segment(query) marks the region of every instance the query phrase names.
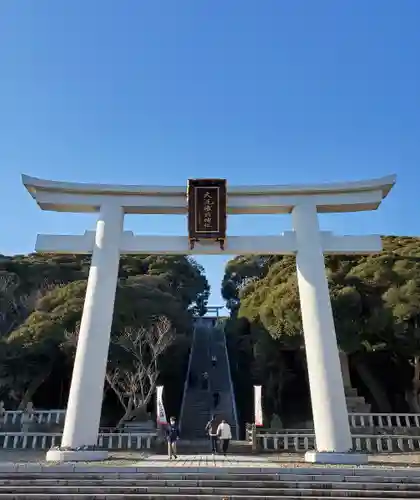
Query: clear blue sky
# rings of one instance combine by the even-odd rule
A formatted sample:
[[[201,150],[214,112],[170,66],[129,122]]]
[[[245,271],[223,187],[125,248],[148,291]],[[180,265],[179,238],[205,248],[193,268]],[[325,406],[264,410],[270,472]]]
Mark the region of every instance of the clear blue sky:
[[[399,183],[378,212],[321,217],[323,228],[345,233],[419,234],[420,144],[420,0],[124,0],[1,0],[0,5],[0,160],[1,180],[0,213],[0,253],[24,253],[33,251],[36,233],[80,233],[94,226],[93,216],[41,212],[21,185],[20,173],[58,180],[139,184],[185,184],[189,177],[226,177],[231,184],[276,184],[352,180],[397,173]],[[140,234],[187,234],[183,217],[129,216],[125,226]],[[279,217],[231,217],[229,234],[275,234],[291,227],[289,218]],[[220,303],[220,283],[226,258],[210,257],[198,259],[204,264],[213,289],[212,304]]]

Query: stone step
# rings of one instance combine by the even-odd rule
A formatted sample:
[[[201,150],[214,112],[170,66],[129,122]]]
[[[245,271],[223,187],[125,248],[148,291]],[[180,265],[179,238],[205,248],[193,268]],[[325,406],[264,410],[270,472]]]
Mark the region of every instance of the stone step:
[[[84,495],[91,498],[106,497],[117,494],[126,496],[141,495],[147,495],[152,498],[159,495],[167,497],[172,495],[201,498],[211,496],[218,498],[228,497],[230,499],[237,497],[248,498],[282,498],[286,497],[293,498],[331,498],[332,494],[336,498],[369,498],[375,497],[388,498],[408,498],[419,499],[419,491],[414,491],[403,488],[396,490],[369,490],[364,488],[354,489],[343,488],[331,490],[329,485],[320,485],[316,488],[303,488],[299,486],[294,488],[274,488],[208,487],[172,487],[168,486],[158,487],[154,486],[136,487],[98,487],[85,487],[81,486],[69,487],[54,486],[50,487],[32,485],[28,487],[0,487],[0,495],[9,495],[9,498],[16,498],[16,495],[31,495],[27,498],[42,495],[54,497],[68,495]]]
[[[366,403],[364,400],[360,400],[360,399],[364,399],[358,397],[356,401],[356,398],[351,398],[351,400],[346,399],[348,400],[346,402],[349,413],[370,413],[371,409],[371,405]]]
[[[146,480],[150,481],[163,480],[168,481],[185,480],[189,481],[226,480],[237,482],[245,481],[270,482],[312,482],[375,483],[395,483],[420,484],[420,471],[410,475],[411,470],[385,470],[383,474],[379,474],[380,469],[367,471],[363,474],[357,470],[357,475],[352,475],[352,469],[336,472],[332,467],[330,471],[318,473],[317,469],[313,469],[311,473],[306,472],[302,473],[296,472],[269,472],[249,472],[242,472],[247,469],[241,468],[241,472],[231,472],[226,467],[222,473],[210,472],[187,472],[183,470],[179,472],[160,472],[109,472],[104,473],[84,472],[51,472],[27,473],[23,472],[4,474],[0,475],[0,485],[20,481],[51,481],[64,484],[68,481],[88,482],[97,481],[101,482],[118,480],[133,481],[141,481]]]
[[[91,490],[99,491],[120,488],[132,489],[157,488],[211,488],[215,489],[222,488],[246,489],[250,490],[255,489],[277,490],[282,489],[300,489],[361,490],[369,490],[392,491],[399,490],[420,492],[420,483],[405,483],[381,481],[377,482],[353,481],[329,481],[324,478],[320,480],[298,481],[285,481],[273,480],[269,481],[259,480],[247,480],[213,479],[195,480],[178,478],[170,480],[164,479],[109,479],[105,480],[71,479],[60,480],[54,479],[38,479],[34,482],[26,480],[17,480],[0,484],[0,491],[4,492],[12,489],[17,492],[26,492],[30,490],[44,488],[46,492],[50,489],[77,489],[86,491]]]
[[[420,467],[358,466],[304,466],[285,467],[272,461],[245,458],[241,464],[238,457],[221,458],[218,463],[218,467],[193,464],[199,460],[192,460],[191,465],[186,465],[182,459],[169,464],[165,457],[159,456],[151,456],[150,461],[136,462],[140,465],[116,466],[111,464],[107,465],[86,465],[81,463],[69,464],[46,465],[27,463],[6,463],[0,464],[0,484],[5,481],[16,480],[58,479],[62,480],[73,479],[91,479],[95,480],[122,479],[161,479],[172,480],[180,478],[184,479],[203,480],[207,479],[252,480],[276,481],[280,480],[295,481],[305,480],[350,481],[375,482],[379,481],[400,482],[420,482]],[[236,459],[237,463],[230,466],[230,459]]]
[[[350,387],[345,387],[345,392],[347,407],[348,411],[354,413],[370,413],[371,409],[371,405],[367,403],[364,397],[359,395],[357,389]]]
[[[185,500],[242,500],[246,499],[253,500],[267,500],[267,497],[259,495],[255,496],[250,496],[249,494],[241,495],[222,496],[218,495],[202,495],[168,494],[161,495],[159,494],[118,494],[96,495],[88,498],[98,500],[124,500],[128,498],[148,500]],[[44,493],[38,494],[14,494],[12,495],[0,493],[0,499],[15,500],[32,500],[36,499],[41,500],[87,500],[85,493],[63,494],[55,493],[57,494],[49,495]],[[292,496],[288,495],[282,496],[269,496],[270,500],[297,500],[298,497],[301,500],[320,500],[326,498],[333,500],[342,500],[342,496],[333,496],[325,495],[321,496],[307,495]],[[383,500],[383,496],[369,496],[363,498],[366,500]],[[404,495],[397,498],[404,498]]]
[[[353,396],[347,396],[346,399],[347,403],[354,404],[366,404],[365,398],[362,396],[357,395]]]
[[[353,397],[358,395],[358,391],[357,388],[347,386],[343,389],[345,389],[345,396],[348,397]]]
[[[363,498],[367,500],[374,500],[388,498],[420,498],[420,469],[375,469],[371,468],[327,469],[280,469],[276,472],[247,473],[244,468],[239,472],[230,473],[227,469],[220,471],[194,472],[176,471],[148,472],[144,469],[136,473],[114,468],[112,472],[66,472],[20,473],[0,473],[0,498],[19,499],[66,499],[77,498],[114,499],[121,498],[221,499],[225,498],[232,499],[322,499]]]

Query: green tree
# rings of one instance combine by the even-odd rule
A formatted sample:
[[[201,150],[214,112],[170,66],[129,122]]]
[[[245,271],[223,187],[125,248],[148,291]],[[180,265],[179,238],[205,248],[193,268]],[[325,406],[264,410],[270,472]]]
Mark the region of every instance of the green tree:
[[[240,294],[244,287],[251,283],[264,277],[268,270],[271,263],[275,262],[279,258],[274,256],[262,256],[257,255],[253,256],[238,256],[228,262],[225,269],[225,273],[222,283],[222,295],[226,302],[228,308],[234,310],[239,307],[240,299]]]
[[[415,238],[384,237],[384,252],[369,256],[331,256],[326,258],[326,266],[336,330],[340,348],[350,356],[351,363],[369,390],[378,408],[384,411],[390,411],[390,403],[380,377],[374,374],[366,361],[371,353],[386,351],[394,355],[410,359],[415,372],[411,389],[411,406],[418,404],[420,391],[419,342],[419,321],[420,303],[419,299],[420,259],[419,240]],[[259,271],[254,257],[239,257],[228,263],[223,292],[226,300],[233,300],[236,310],[233,320],[247,319],[254,343],[258,342],[258,331],[262,328],[278,341],[277,349],[298,349],[303,345],[299,298],[295,267],[295,258],[286,256],[274,259],[265,258]],[[271,374],[266,374],[267,381],[272,379]]]
[[[74,350],[74,333],[78,331],[83,308],[90,262],[90,256],[43,255],[33,254],[28,256],[17,256],[0,259],[0,329],[2,348],[0,354],[0,387],[3,397],[8,396],[22,406],[33,397],[37,390],[48,378],[57,363],[66,358],[71,372]],[[186,354],[186,339],[191,329],[192,313],[197,306],[201,311],[205,309],[209,292],[209,287],[202,268],[193,259],[180,256],[122,256],[120,266],[120,276],[116,294],[112,334],[113,340],[129,329],[150,329],[158,317],[166,317],[177,337],[168,350],[173,355],[175,351]],[[171,371],[176,371],[176,366],[164,362],[165,352],[161,361],[166,375]]]
[[[203,267],[197,263],[194,259],[184,256],[153,255],[151,256],[128,256],[122,259],[120,274],[122,277],[145,274],[152,276],[158,276],[165,280],[170,289],[171,293],[175,295],[189,308],[197,307],[202,308],[206,306],[210,290],[207,280],[205,276]]]

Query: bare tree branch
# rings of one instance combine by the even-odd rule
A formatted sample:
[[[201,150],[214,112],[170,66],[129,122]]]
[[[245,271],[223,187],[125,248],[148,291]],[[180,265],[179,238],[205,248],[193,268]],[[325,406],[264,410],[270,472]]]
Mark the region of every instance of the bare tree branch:
[[[144,408],[153,396],[158,378],[160,373],[158,364],[159,358],[163,353],[173,342],[175,335],[172,325],[168,318],[164,316],[158,316],[149,327],[126,327],[111,338],[111,351],[106,373],[107,386],[115,393],[125,412],[122,421],[126,419],[139,408]],[[63,348],[75,352],[79,333],[79,325],[72,331],[65,331],[64,335],[65,339],[62,344]],[[112,356],[113,347],[117,349]],[[129,356],[121,356],[122,352]]]
[[[140,327],[136,328],[130,327],[124,329],[112,339],[112,344],[128,354],[129,362],[122,369],[120,360],[108,362],[106,378],[107,382],[117,396],[125,410],[125,414],[122,420],[128,418],[133,411],[147,405],[153,395],[159,375],[158,358],[172,344],[175,334],[170,321],[164,316],[160,316],[148,327]]]

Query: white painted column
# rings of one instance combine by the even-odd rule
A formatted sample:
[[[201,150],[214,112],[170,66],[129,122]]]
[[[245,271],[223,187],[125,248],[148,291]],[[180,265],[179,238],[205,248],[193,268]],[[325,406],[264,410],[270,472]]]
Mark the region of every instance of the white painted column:
[[[96,229],[95,243],[93,251],[77,347],[61,446],[74,448],[86,445],[96,445],[101,415],[105,375],[107,363],[117,281],[118,277],[121,239],[124,215],[121,207],[109,202],[101,207]]]
[[[344,453],[352,449],[352,444],[342,376],[326,273],[316,206],[307,201],[294,208],[292,213],[293,225],[296,232],[297,246],[296,264],[309,379],[312,408],[317,447],[317,452]]]

